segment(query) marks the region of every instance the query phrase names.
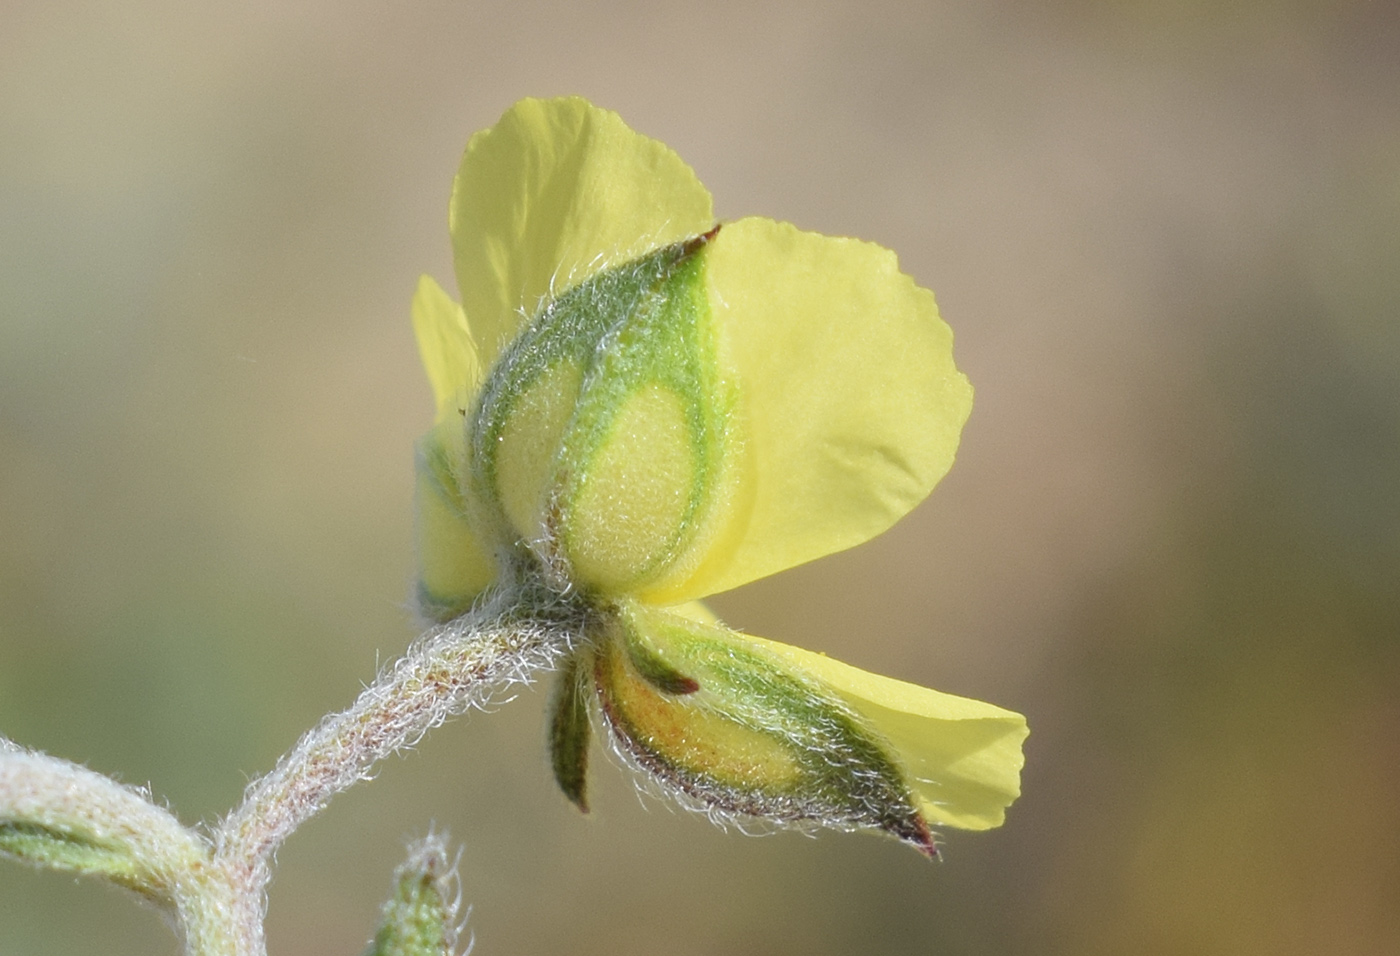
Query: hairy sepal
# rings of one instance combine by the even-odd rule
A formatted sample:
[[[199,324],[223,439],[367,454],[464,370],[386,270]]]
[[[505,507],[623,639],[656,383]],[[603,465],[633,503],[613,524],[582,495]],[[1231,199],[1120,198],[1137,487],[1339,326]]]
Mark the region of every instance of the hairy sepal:
[[[850,708],[822,686],[756,651],[732,632],[634,602],[620,602],[604,618],[592,653],[592,675],[605,718],[620,749],[664,790],[688,806],[698,806],[719,818],[759,819],[783,826],[883,831],[930,855],[936,855],[935,843],[900,770],[884,742]]]

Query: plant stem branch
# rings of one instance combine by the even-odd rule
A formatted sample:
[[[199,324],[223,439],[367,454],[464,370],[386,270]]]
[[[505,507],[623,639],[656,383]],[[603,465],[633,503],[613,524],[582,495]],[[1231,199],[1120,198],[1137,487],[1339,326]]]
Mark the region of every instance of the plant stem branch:
[[[425,632],[399,661],[381,673],[348,710],[329,716],[301,738],[268,775],[250,784],[242,804],[225,819],[215,834],[214,883],[221,884],[230,949],[211,937],[212,949],[190,939],[191,956],[265,956],[263,925],[271,856],[296,828],[322,809],[333,796],[368,776],[378,760],[415,745],[427,731],[475,706],[484,706],[506,685],[528,683],[537,670],[552,668],[575,643],[577,632],[569,618],[520,617],[506,592],[467,615]]]

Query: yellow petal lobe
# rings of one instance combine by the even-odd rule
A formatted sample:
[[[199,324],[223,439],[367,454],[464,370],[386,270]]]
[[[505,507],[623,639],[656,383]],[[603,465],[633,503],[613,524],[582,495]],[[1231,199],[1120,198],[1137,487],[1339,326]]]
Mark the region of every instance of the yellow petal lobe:
[[[472,136],[454,184],[449,217],[458,282],[484,365],[488,367],[529,316],[534,315],[543,299],[578,284],[607,265],[635,258],[653,249],[706,231],[713,224],[710,197],[691,169],[667,146],[630,130],[615,113],[597,108],[577,96],[549,100],[523,99],[504,114],[495,127]]]
[[[900,271],[894,253],[870,243],[803,232],[788,224],[750,217],[722,227],[706,252],[706,273],[722,363],[736,376],[742,449],[734,517],[728,539],[718,543],[679,598],[702,597],[866,541],[882,532],[920,502],[950,467],[971,403],[971,388],[952,360],[952,332],[939,317],[932,294]]]
[[[454,413],[437,425],[420,441],[416,462],[415,532],[419,572],[418,593],[421,613],[435,620],[447,620],[466,611],[478,595],[493,583],[497,574],[495,558],[473,529],[468,514],[468,507],[459,490],[465,455],[461,416]]]
[[[721,622],[716,614],[704,603],[700,601],[693,601],[682,604],[666,607],[665,611],[699,623],[711,626],[720,626]]]
[[[455,412],[465,411],[481,381],[481,367],[462,309],[431,277],[424,275],[420,279],[411,307],[412,320],[421,358],[433,390],[438,422]]]

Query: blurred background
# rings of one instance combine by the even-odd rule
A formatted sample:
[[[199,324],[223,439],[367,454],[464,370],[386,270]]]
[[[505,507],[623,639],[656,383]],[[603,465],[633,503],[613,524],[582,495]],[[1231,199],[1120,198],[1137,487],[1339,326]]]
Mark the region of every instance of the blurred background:
[[[152,789],[188,822],[216,819],[323,712],[341,707],[410,641],[412,444],[433,413],[407,317],[418,273],[452,280],[444,211],[464,141],[522,95],[584,94],[677,149],[714,193],[719,216],[760,214],[883,243],[938,297],[978,396],[956,466],[929,501],[882,539],[716,599],[728,622],[880,672],[1024,711],[1031,723],[1023,796],[998,832],[946,834],[946,862],[931,864],[894,842],[858,836],[744,838],[638,798],[620,770],[596,758],[594,814],[582,819],[555,790],[545,763],[541,690],[443,729],[308,825],[281,852],[268,918],[272,954],[354,956],[370,934],[404,840],[436,824],[462,845],[462,886],[481,954],[1388,954],[1400,951],[1400,13],[1388,2],[1017,2],[415,2],[30,2],[4,2],[0,35],[0,733]],[[174,954],[166,928],[117,890],[0,863],[0,954]]]

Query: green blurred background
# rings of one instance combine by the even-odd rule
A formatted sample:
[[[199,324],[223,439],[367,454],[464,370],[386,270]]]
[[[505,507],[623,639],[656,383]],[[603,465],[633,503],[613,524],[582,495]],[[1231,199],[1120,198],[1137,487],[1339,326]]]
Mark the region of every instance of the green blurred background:
[[[1031,719],[1023,795],[999,832],[947,835],[946,862],[932,865],[894,842],[854,836],[744,838],[636,798],[621,772],[599,759],[592,818],[580,818],[554,789],[544,760],[541,692],[444,729],[299,832],[281,851],[268,922],[273,954],[358,954],[407,836],[444,826],[464,848],[461,878],[483,954],[1395,954],[1400,942],[1400,18],[1388,2],[732,2],[126,2],[29,1],[0,10],[0,733],[152,789],[187,821],[213,820],[322,713],[341,706],[410,640],[412,443],[432,414],[408,325],[408,300],[421,270],[451,280],[444,209],[464,140],[521,96],[581,92],[678,150],[713,191],[720,216],[766,215],[896,248],[907,271],[936,291],[978,395],[957,466],[927,503],[880,540],[715,600],[730,623],[912,681],[1010,706]],[[164,926],[116,890],[0,864],[0,955],[175,953]]]

